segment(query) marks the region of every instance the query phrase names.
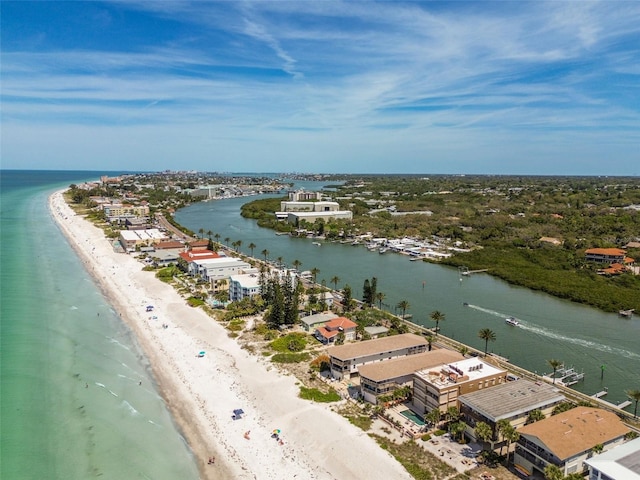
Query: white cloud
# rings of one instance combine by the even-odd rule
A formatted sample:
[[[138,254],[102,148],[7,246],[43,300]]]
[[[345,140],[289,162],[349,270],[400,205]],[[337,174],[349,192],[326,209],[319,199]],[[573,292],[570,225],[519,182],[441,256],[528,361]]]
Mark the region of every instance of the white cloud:
[[[218,154],[248,162],[268,159],[273,162],[295,162],[303,157],[308,165],[322,165],[334,158],[341,169],[347,159],[362,158],[363,166],[411,168],[413,159],[447,158],[446,166],[464,165],[465,158],[493,163],[515,152],[540,154],[541,144],[556,146],[565,159],[573,156],[567,138],[582,146],[604,139],[626,166],[635,160],[629,140],[640,127],[640,95],[637,86],[640,27],[640,5],[625,1],[610,9],[610,3],[584,2],[381,3],[365,2],[143,2],[136,4],[115,2],[118,9],[136,8],[142,13],[182,24],[183,28],[163,42],[131,44],[129,49],[55,49],[2,52],[3,162],[42,153],[27,141],[27,130],[38,134],[74,158],[80,158],[92,141],[103,158],[146,158],[163,158],[168,162],[185,150],[194,168]],[[582,150],[572,167],[575,174],[581,167]],[[108,27],[118,16],[106,15]],[[65,132],[75,141],[64,145]],[[406,166],[397,158],[408,158]]]

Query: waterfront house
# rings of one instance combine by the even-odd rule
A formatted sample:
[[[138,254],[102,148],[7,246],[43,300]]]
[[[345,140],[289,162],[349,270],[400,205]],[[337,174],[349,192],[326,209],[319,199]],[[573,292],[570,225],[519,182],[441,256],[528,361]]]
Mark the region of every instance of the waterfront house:
[[[585,250],[585,261],[591,262],[611,264],[616,263],[625,264],[625,250],[617,248],[594,248]]]
[[[147,229],[143,230],[121,230],[119,233],[119,241],[122,246],[127,252],[131,252],[135,251],[137,247],[146,246],[151,246],[157,243],[163,242],[168,240],[168,237],[158,229]]]
[[[307,332],[313,332],[319,327],[324,326],[328,322],[338,317],[339,316],[332,312],[321,312],[316,314],[311,315],[301,318],[300,322],[303,328]]]
[[[428,348],[428,342],[421,336],[411,333],[389,336],[371,340],[331,347],[326,351],[330,358],[330,367],[333,378],[341,379],[345,377],[357,376],[359,367],[371,363],[426,352]]]
[[[187,274],[194,276],[198,275],[199,271],[199,265],[196,261],[208,260],[212,259],[219,258],[218,254],[209,250],[188,250],[180,253],[180,257],[187,263]]]
[[[414,411],[423,416],[436,408],[445,413],[449,407],[458,407],[458,399],[462,395],[499,385],[506,382],[507,372],[488,364],[476,357],[471,357],[452,363],[447,363],[431,368],[420,370],[414,374],[413,401]]]
[[[229,301],[237,301],[260,294],[261,291],[259,275],[255,273],[250,273],[248,274],[239,274],[230,276],[229,281]]]
[[[545,467],[550,464],[557,465],[565,476],[572,473],[582,473],[586,468],[585,461],[594,455],[593,449],[601,446],[603,451],[607,451],[623,443],[625,435],[630,431],[616,414],[601,409],[588,407],[578,407],[522,427],[518,431],[520,435],[515,451],[514,462],[518,469],[529,474],[543,474]]]
[[[238,274],[257,273],[257,270],[248,263],[236,257],[219,257],[215,258],[208,258],[193,260],[190,264],[190,270],[195,275],[210,283],[210,288],[216,292],[220,287],[220,283],[224,284],[228,283],[228,278],[232,275]]]
[[[436,349],[422,353],[359,366],[360,384],[361,394],[365,400],[373,404],[377,404],[377,397],[390,394],[395,390],[407,386],[413,387],[413,375],[416,371],[458,361],[464,358],[459,352],[447,349]]]
[[[640,480],[640,438],[636,438],[621,445],[619,445],[603,453],[595,455],[584,462],[589,467],[589,480]]]
[[[496,425],[501,420],[507,420],[513,427],[517,429],[525,425],[531,411],[538,410],[546,417],[550,416],[555,406],[565,401],[565,397],[556,386],[541,382],[534,382],[524,379],[511,381],[489,388],[462,395],[458,399],[462,418],[467,426],[465,434],[470,440],[480,442],[475,435],[475,428],[478,422],[483,422],[489,425],[493,431],[493,435],[489,442],[493,450],[502,446],[505,442],[499,437]]]
[[[337,317],[329,321],[324,325],[318,327],[315,331],[314,336],[321,342],[325,344],[335,343],[337,338],[340,333],[344,333],[344,341],[355,341],[357,324],[346,317]]]

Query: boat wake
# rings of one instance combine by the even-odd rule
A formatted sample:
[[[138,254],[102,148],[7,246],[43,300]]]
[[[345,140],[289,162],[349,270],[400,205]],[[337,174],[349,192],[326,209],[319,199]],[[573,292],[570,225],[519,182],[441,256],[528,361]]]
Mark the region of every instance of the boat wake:
[[[562,335],[558,333],[543,327],[536,326],[518,319],[519,323],[519,328],[536,334],[545,337],[594,350],[630,358],[640,359],[640,354],[623,349],[603,344],[598,341],[594,341]],[[510,316],[507,314],[467,303],[467,307],[504,319]]]

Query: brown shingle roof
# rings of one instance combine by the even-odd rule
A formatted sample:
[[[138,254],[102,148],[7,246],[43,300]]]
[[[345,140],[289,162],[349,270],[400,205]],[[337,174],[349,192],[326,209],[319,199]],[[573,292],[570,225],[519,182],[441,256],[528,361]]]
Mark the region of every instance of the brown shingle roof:
[[[615,414],[601,409],[586,407],[577,407],[570,410],[523,427],[518,430],[519,434],[538,438],[543,445],[561,460],[565,460],[580,453],[588,450],[599,444],[603,444],[625,435],[629,430]]]
[[[406,334],[389,336],[371,340],[356,343],[337,346],[331,348],[327,350],[328,355],[332,356],[341,360],[347,360],[377,353],[381,353],[406,348],[429,344],[424,338],[412,333]]]
[[[427,352],[365,365],[359,367],[359,372],[360,376],[378,382],[399,377],[410,374],[423,369],[432,368],[444,364],[458,361],[464,358],[461,354],[455,351],[444,349],[438,349]]]

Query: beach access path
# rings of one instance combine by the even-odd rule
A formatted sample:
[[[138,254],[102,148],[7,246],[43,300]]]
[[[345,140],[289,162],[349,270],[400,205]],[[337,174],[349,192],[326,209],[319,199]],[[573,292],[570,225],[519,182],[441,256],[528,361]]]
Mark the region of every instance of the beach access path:
[[[224,328],[202,310],[190,307],[172,287],[156,279],[154,272],[143,272],[141,264],[129,255],[115,252],[101,230],[73,212],[64,200],[61,190],[48,199],[51,212],[66,237],[124,322],[131,328],[151,365],[162,395],[197,459],[202,479],[331,479],[392,478],[396,480],[412,478],[400,464],[365,433],[331,410],[329,406],[299,399],[296,379],[277,370],[240,347]],[[232,412],[239,407],[246,412],[242,419],[232,420]],[[274,429],[280,429],[281,443],[271,436]],[[147,312],[146,305],[153,305],[153,313]],[[215,457],[215,464],[208,465],[209,457]]]

